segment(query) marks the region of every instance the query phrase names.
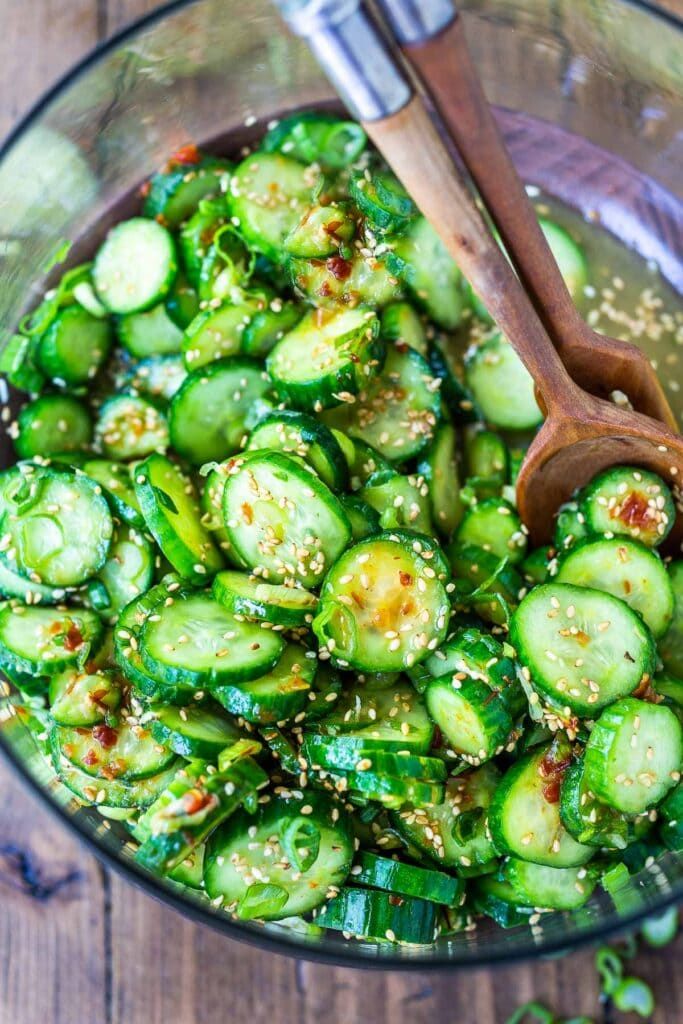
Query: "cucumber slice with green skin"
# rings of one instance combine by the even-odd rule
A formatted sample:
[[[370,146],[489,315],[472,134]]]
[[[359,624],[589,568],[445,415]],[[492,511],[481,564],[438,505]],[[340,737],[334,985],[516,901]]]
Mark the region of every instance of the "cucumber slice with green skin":
[[[86,407],[76,399],[67,395],[43,395],[23,406],[17,418],[17,435],[14,441],[15,450],[19,459],[30,459],[37,456],[48,457],[53,454],[87,449],[92,440],[93,426],[91,417]]]
[[[624,698],[604,710],[595,724],[587,744],[584,763],[586,783],[598,798],[627,814],[640,814],[659,803],[670,789],[679,782],[683,765],[683,729],[675,714],[663,705],[652,704],[632,698]]]
[[[177,155],[178,159],[172,159],[167,170],[154,175],[150,180],[143,208],[146,217],[159,219],[170,228],[177,228],[194,213],[201,200],[220,192],[231,166],[227,161],[204,156],[192,145],[182,148]]]
[[[463,514],[463,507],[460,495],[457,438],[455,429],[451,423],[442,423],[437,429],[429,450],[418,466],[418,470],[427,482],[432,518],[438,532],[442,537],[449,539],[460,524]]]
[[[87,727],[103,722],[117,710],[122,700],[122,690],[120,684],[111,671],[102,670],[92,671],[69,669],[52,677],[49,686],[50,713],[56,725],[75,727]]]
[[[558,739],[549,745],[536,748],[520,759],[507,770],[494,795],[489,814],[489,825],[494,844],[499,852],[538,864],[554,867],[572,867],[584,865],[595,852],[593,848],[579,843],[568,833],[561,821],[559,797],[561,780],[571,761],[571,748],[565,739]]]
[[[152,585],[154,574],[154,551],[152,545],[144,535],[132,527],[125,525],[115,529],[108,557],[105,563],[97,575],[97,582],[103,585],[105,593],[93,606],[98,612],[114,622],[120,611],[140,594],[146,592]]]
[[[153,452],[166,450],[169,445],[169,427],[165,414],[150,401],[140,396],[120,394],[109,398],[101,407],[95,429],[95,436],[105,455],[111,459],[123,461],[143,458]]]
[[[676,513],[671,491],[656,474],[643,469],[624,466],[606,470],[594,478],[581,492],[580,502],[588,530],[594,533],[625,534],[642,542],[650,547],[656,547],[665,540],[675,521]]]
[[[316,660],[306,658],[305,649],[294,644],[288,644],[274,667],[265,674],[249,681],[237,680],[235,684],[228,682],[211,686],[212,695],[232,714],[248,722],[261,725],[287,721],[300,713],[308,704],[308,696],[316,671]]]
[[[299,775],[302,769],[298,751],[280,729],[273,725],[267,725],[258,731],[262,740],[268,747],[272,755],[280,764],[284,770],[294,775]]]
[[[343,735],[334,737],[309,734],[305,738],[302,747],[302,754],[314,770],[327,769],[333,772],[352,772],[359,773],[367,771],[381,776],[385,774],[397,778],[411,778],[415,780],[431,782],[443,782],[446,777],[446,766],[440,758],[412,754],[407,751],[376,750],[363,748],[362,741],[353,736]]]
[[[391,540],[371,538],[354,546],[337,561],[327,575],[321,590],[320,610],[312,626],[321,644],[341,667],[351,666],[362,671],[401,671],[421,662],[445,639],[450,611],[447,592],[434,571],[409,545]]]
[[[479,419],[480,415],[475,405],[474,399],[464,382],[464,368],[462,359],[451,338],[447,336],[438,336],[431,340],[427,358],[432,371],[441,381],[441,393],[451,418],[457,424],[469,423]]]
[[[534,585],[547,582],[550,576],[550,565],[554,558],[554,553],[555,549],[549,546],[535,549],[527,555],[521,564],[520,568],[527,583]]]
[[[384,458],[390,462],[403,462],[419,454],[431,442],[441,416],[441,402],[439,394],[439,379],[433,376],[428,365],[416,351],[409,349],[402,351],[390,347],[381,373],[364,387],[353,404],[347,404],[323,415],[324,422],[371,446]]]
[[[496,639],[475,627],[458,627],[448,638],[445,644],[425,661],[425,665],[433,677],[438,679],[447,675],[460,677],[464,674],[472,679],[483,682],[500,695],[512,718],[517,719],[526,709],[526,698],[518,679],[517,667],[514,661],[506,655],[504,646]],[[492,702],[489,697],[486,701],[487,706]]]
[[[148,730],[141,726],[133,727],[126,722],[121,722],[115,727],[104,724],[98,724],[88,728],[59,726],[54,726],[50,734],[50,744],[55,762],[64,758],[80,771],[97,779],[120,779],[127,781],[155,775],[167,768],[175,759],[176,755],[169,749],[156,741]]]
[[[94,480],[102,489],[111,506],[113,513],[121,520],[138,529],[144,527],[145,523],[134,488],[130,467],[110,460],[102,459],[90,459],[83,463],[82,470],[84,474]]]
[[[459,324],[466,304],[463,291],[463,276],[431,224],[423,217],[418,217],[409,225],[405,234],[390,240],[390,248],[386,256],[386,264],[390,272],[406,283],[416,301],[439,326],[447,330],[453,330]]]
[[[248,244],[276,263],[281,263],[284,254],[283,243],[285,238],[298,222],[310,201],[319,172],[294,160],[276,153],[257,152],[246,157],[235,169],[230,179],[228,196],[232,217],[237,218],[239,229]]]
[[[560,792],[560,817],[565,827],[579,843],[606,849],[623,850],[631,843],[639,838],[643,828],[639,829],[638,822],[598,799],[586,783],[584,761],[581,759],[571,764],[567,769],[562,780]],[[646,817],[644,824],[644,831],[648,831],[650,824]]]
[[[170,706],[158,705],[151,708],[155,716],[149,723],[152,735],[156,740],[183,757],[213,759],[226,747],[234,743],[239,737],[239,733],[233,722],[216,706],[191,704],[180,708]]]
[[[316,925],[364,939],[416,945],[432,944],[438,934],[436,909],[434,903],[419,898],[401,897],[384,892],[365,889],[344,888],[318,912],[315,918]]]
[[[348,495],[340,495],[340,501],[351,527],[351,538],[353,542],[358,542],[376,534],[381,531],[380,518],[379,513],[370,505],[356,496]]]
[[[498,874],[491,874],[476,881],[473,888],[472,898],[473,908],[478,912],[494,920],[496,924],[505,929],[520,926],[528,926],[530,917],[537,912],[533,906],[525,906],[520,900],[515,889],[508,881],[500,878]]]
[[[534,588],[523,600],[511,621],[510,640],[529,674],[531,685],[551,706],[565,713],[592,718],[601,708],[633,692],[655,672],[656,650],[651,634],[640,618],[622,601],[599,591],[562,583],[550,583]]]
[[[199,891],[203,890],[203,868],[205,852],[205,844],[201,844],[190,852],[174,869],[169,872],[167,877],[171,880],[189,888]]]
[[[135,393],[145,395],[157,402],[169,402],[186,378],[187,372],[181,357],[177,354],[152,356],[142,360],[136,365],[127,382],[128,387]]]
[[[503,879],[510,884],[517,898],[523,903],[530,906],[558,910],[573,910],[584,905],[590,897],[597,883],[597,871],[583,867],[555,867],[535,864],[516,858],[510,858],[505,863],[502,870]]]
[[[488,760],[503,749],[512,730],[512,720],[505,700],[501,693],[491,688],[486,682],[467,676],[463,671],[432,680],[426,687],[425,698],[430,716],[440,730],[449,749],[470,763],[477,765]]]
[[[236,553],[228,537],[224,527],[223,512],[223,494],[225,486],[226,474],[222,467],[212,469],[206,477],[200,498],[201,516],[201,524],[211,535],[216,545],[227,559],[231,565],[245,570],[246,566],[241,558]]]
[[[659,807],[659,812],[664,820],[660,827],[660,834],[667,849],[678,851],[683,850],[683,785],[679,782],[669,793]]]
[[[109,508],[99,486],[82,473],[23,463],[0,474],[0,531],[2,535],[3,559],[11,570],[26,575],[30,582],[43,583],[53,587],[68,587],[80,584],[95,574],[105,563],[113,531],[113,522]]]
[[[326,315],[318,310],[306,314],[296,327],[279,341],[267,358],[267,369],[277,390],[299,408],[318,412],[352,399],[380,369],[383,361],[384,347],[379,338],[379,322],[374,311],[359,307],[351,310],[343,310]]]
[[[539,224],[548,242],[566,285],[573,299],[577,299],[583,296],[583,292],[588,280],[588,269],[585,256],[581,248],[572,238],[566,230],[547,218],[539,217]]]
[[[179,245],[183,263],[189,280],[196,289],[199,284],[203,260],[207,255],[218,230],[229,222],[229,209],[226,197],[222,195],[213,198],[202,199],[194,212],[182,226],[179,235]]]
[[[382,471],[389,471],[393,469],[392,464],[374,449],[359,439],[348,438],[340,431],[333,428],[333,432],[338,439],[343,437],[348,443],[347,447],[344,449],[349,468],[351,491],[356,492],[362,488],[375,473]]]
[[[135,490],[147,527],[168,560],[181,576],[199,585],[223,566],[223,560],[209,533],[202,524],[196,495],[190,482],[178,467],[164,456],[156,454],[150,456],[135,468]]]
[[[263,152],[281,152],[305,163],[319,163],[327,167],[338,169],[345,167],[356,160],[366,147],[367,137],[361,126],[355,122],[341,120],[334,115],[309,111],[304,111],[278,121],[268,131],[262,141]]]
[[[418,352],[423,358],[427,358],[429,349],[425,328],[421,318],[414,308],[407,302],[395,302],[384,308],[381,315],[381,335],[385,340],[396,343],[399,347],[408,346]]]
[[[360,685],[344,692],[328,706],[332,708],[325,717],[309,724],[316,737],[342,737],[347,744],[356,743],[359,750],[395,753],[403,751],[418,755],[425,755],[430,748],[434,733],[434,726],[427,713],[423,698],[407,683],[401,687],[375,691],[369,690]]]
[[[491,481],[491,486],[495,486],[499,490],[510,478],[510,452],[503,439],[491,431],[476,426],[465,430],[465,457],[467,472],[467,476]]]
[[[291,456],[276,452],[257,452],[234,460],[228,474],[223,497],[224,516],[229,540],[239,555],[252,570],[257,569],[266,581],[294,580],[306,587],[316,587],[330,565],[334,564],[350,539],[350,527],[340,502],[316,476]]]
[[[324,260],[289,257],[287,265],[291,286],[317,308],[323,308],[331,312],[351,308],[361,303],[374,309],[379,309],[398,297],[396,280],[382,262],[354,250],[350,260],[337,254]]]
[[[298,324],[304,313],[303,307],[294,302],[275,297],[269,301],[266,307],[253,313],[241,336],[241,348],[244,354],[256,358],[265,358],[282,338]]]
[[[169,231],[160,224],[142,217],[136,217],[120,223],[110,230],[95,257],[92,274],[97,297],[111,313],[126,314],[145,311],[164,299],[172,286],[177,270],[177,261],[174,241]]]
[[[45,385],[45,377],[36,365],[39,342],[39,336],[27,337],[19,333],[11,336],[0,354],[0,371],[11,385],[18,390],[30,393],[39,393]]]
[[[442,866],[469,872],[484,873],[494,864],[496,855],[488,831],[487,823],[488,809],[500,778],[499,772],[490,764],[483,767],[452,778],[447,783],[443,802],[427,809],[421,807],[407,808],[391,815],[391,820],[401,836],[429,858]]]
[[[163,303],[158,303],[148,311],[133,313],[119,317],[117,321],[117,335],[122,346],[133,356],[140,359],[156,355],[176,354],[180,352],[183,344],[183,332],[170,317]]]
[[[244,357],[234,357],[217,361],[190,373],[172,400],[170,411],[170,434],[173,447],[186,459],[196,465],[225,458],[237,451],[252,425],[250,418],[256,414],[260,403],[268,393],[272,384],[258,362]]]
[[[462,881],[443,872],[417,866],[364,851],[359,854],[357,863],[351,870],[352,881],[357,885],[386,890],[391,893],[419,897],[430,902],[452,907],[459,903],[464,894],[464,887]]]
[[[77,303],[61,308],[40,340],[37,351],[37,358],[40,368],[45,376],[57,383],[68,386],[75,386],[86,383],[94,377],[109,355],[113,339],[111,320],[94,317]]]
[[[665,675],[658,675],[652,683],[652,688],[654,692],[664,698],[664,703],[674,711],[681,722],[683,723],[683,680]]]
[[[459,546],[473,545],[491,552],[499,559],[508,559],[511,564],[516,564],[524,559],[527,549],[527,537],[520,518],[513,506],[501,498],[487,498],[470,507],[465,513],[454,539]]]
[[[217,827],[246,804],[256,803],[258,790],[267,785],[268,777],[250,757],[243,757],[224,771],[199,776],[195,779],[180,776],[173,780],[167,790],[145,814],[145,824],[151,831],[136,853],[136,862],[156,874],[167,874],[182,864],[192,852],[202,845]]]
[[[559,582],[604,591],[624,601],[643,618],[655,638],[661,637],[666,631],[673,617],[674,605],[674,594],[666,568],[657,554],[640,542],[622,536],[610,539],[589,539],[574,546],[563,559],[555,579]]]
[[[476,403],[487,422],[501,428],[511,430],[530,430],[542,423],[543,415],[536,401],[533,379],[508,341],[499,332],[467,353],[465,361],[467,385]]]
[[[144,695],[154,699],[162,697],[169,702],[176,697],[175,687],[164,685],[147,672],[142,662],[139,647],[139,633],[147,618],[156,606],[173,600],[181,585],[179,577],[169,575],[160,583],[130,603],[120,614],[114,630],[114,660],[126,678]]]
[[[53,765],[60,782],[78,797],[83,803],[103,807],[122,809],[138,809],[143,810],[152,804],[172,781],[182,761],[176,760],[165,770],[155,775],[129,781],[118,779],[94,778],[60,758],[56,760],[53,754]]]
[[[394,528],[383,532],[379,539],[389,540],[402,543],[411,549],[415,554],[419,555],[423,562],[434,571],[438,580],[447,585],[451,576],[450,567],[446,556],[438,542],[430,536],[416,532],[412,530]]]
[[[372,506],[379,514],[379,519],[382,530],[388,531],[395,529],[415,530],[422,534],[432,535],[434,531],[429,500],[429,490],[423,476],[405,476],[392,470],[387,473],[381,472],[370,478],[365,487],[360,490],[358,497]]]
[[[211,901],[223,896],[223,907],[235,910],[239,917],[255,916],[267,920],[303,914],[317,907],[328,897],[331,887],[339,887],[348,876],[353,856],[353,833],[350,820],[343,809],[321,794],[308,791],[301,797],[281,795],[260,806],[253,816],[240,811],[222,825],[209,840],[205,862],[204,883]],[[271,893],[278,898],[270,902],[258,898],[266,885],[274,887]]]
[[[292,229],[284,240],[283,247],[288,254],[295,257],[310,258],[324,258],[332,256],[339,251],[340,245],[352,241],[356,228],[355,222],[348,209],[332,203],[324,206],[315,204],[307,208],[297,225]]]
[[[172,604],[157,608],[141,628],[139,643],[143,664],[152,676],[172,685],[196,689],[209,685],[216,687],[223,683],[244,681],[260,677],[276,665],[284,646],[279,634],[251,623],[236,621],[232,615],[205,592],[176,595]]]
[[[199,299],[196,291],[188,280],[183,270],[179,269],[173,284],[165,300],[166,311],[173,323],[183,331],[187,328],[199,311]]]
[[[444,795],[444,786],[439,783],[412,779],[408,777],[394,777],[369,771],[340,773],[330,775],[336,791],[349,794],[352,799],[357,796],[380,803],[385,808],[398,810],[407,804],[413,804],[423,807],[430,807],[440,803]]]
[[[363,216],[369,223],[373,230],[398,234],[402,233],[418,214],[418,209],[398,179],[389,171],[377,170],[373,171],[367,170],[351,173],[348,186],[351,198]]]
[[[683,678],[683,561],[671,562],[668,568],[669,577],[674,595],[674,611],[672,620],[665,634],[659,641],[659,652],[665,669],[675,675]]]
[[[227,570],[218,573],[213,582],[212,590],[214,598],[234,614],[263,621],[290,628],[310,624],[318,604],[317,596],[302,588],[266,583],[256,577],[236,571]]]
[[[23,575],[12,569],[0,560],[0,596],[7,598],[19,598],[27,605],[53,605],[65,601],[70,588],[58,587],[52,587],[48,585],[34,582],[29,580]]]
[[[309,463],[327,486],[336,491],[344,490],[348,481],[348,467],[344,454],[334,433],[312,416],[290,410],[280,410],[269,415],[259,422],[250,435],[247,450],[271,449],[297,455]]]
[[[554,547],[560,552],[568,550],[576,543],[589,536],[589,531],[586,522],[586,518],[578,501],[570,501],[561,506],[558,512],[554,535]]]
[[[503,565],[500,559],[490,551],[472,544],[462,545],[455,541],[448,547],[448,556],[457,588],[458,602],[473,608],[480,617],[495,624],[505,624],[507,620],[506,608],[515,608],[526,589],[521,575],[509,564]]]
[[[216,308],[210,308],[199,312],[186,329],[182,348],[185,365],[188,370],[194,370],[220,359],[240,354],[245,330],[251,319],[258,311],[267,308],[265,297],[256,297],[252,300],[224,304]]]

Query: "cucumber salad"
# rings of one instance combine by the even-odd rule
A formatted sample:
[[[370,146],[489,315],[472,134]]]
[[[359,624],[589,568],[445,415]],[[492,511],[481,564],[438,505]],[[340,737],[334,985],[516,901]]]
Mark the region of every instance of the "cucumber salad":
[[[677,496],[653,473],[629,465],[604,471],[558,512],[552,546],[533,549],[515,506],[515,475],[541,416],[530,377],[402,186],[370,148],[361,127],[331,114],[302,113],[272,124],[257,146],[234,162],[184,146],[141,190],[138,214],[111,227],[89,263],[69,269],[23,321],[0,361],[9,384],[26,395],[9,429],[18,461],[0,473],[0,658],[12,712],[22,718],[61,784],[135,846],[140,866],[203,894],[219,913],[390,943],[426,944],[488,916],[501,926],[535,925],[546,912],[575,910],[619,872],[636,871],[665,849],[683,850],[683,560],[666,549]],[[573,295],[587,287],[590,271],[581,248],[561,225],[541,221]],[[468,338],[464,360],[455,338]]]

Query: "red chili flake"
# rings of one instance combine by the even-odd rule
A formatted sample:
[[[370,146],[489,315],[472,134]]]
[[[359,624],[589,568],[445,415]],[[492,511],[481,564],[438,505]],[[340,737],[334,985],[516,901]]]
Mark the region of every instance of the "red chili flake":
[[[559,801],[560,795],[561,779],[557,778],[545,784],[542,789],[542,794],[547,803],[555,804]]]
[[[560,796],[560,787],[566,771],[572,762],[571,751],[561,756],[559,760],[555,759],[552,746],[546,753],[539,763],[539,774],[548,780],[542,788],[543,797],[549,803],[557,803]]]
[[[126,765],[121,759],[116,759],[116,760],[107,765],[103,765],[99,772],[101,776],[111,781],[115,779],[125,771]]]
[[[343,222],[342,220],[336,220],[328,223],[324,228],[325,233],[330,235],[334,235]]]
[[[245,502],[241,506],[241,510],[244,521],[250,526],[253,522],[253,508],[249,503]]]
[[[388,902],[393,906],[400,906],[404,904],[404,899],[399,896],[394,894],[390,894]]]
[[[83,645],[84,639],[78,627],[72,623],[67,632],[64,641],[64,649],[69,652],[73,652],[79,649]]]
[[[193,142],[182,146],[170,156],[168,163],[169,168],[180,165],[181,166],[194,165],[200,162],[201,155],[197,147]]]
[[[399,571],[399,578],[401,586],[405,587],[410,586],[413,582],[413,578],[411,574],[405,571]]]
[[[93,727],[92,732],[93,737],[104,749],[108,749],[112,747],[116,744],[118,736],[116,730],[105,724],[101,724]]]
[[[633,527],[642,527],[648,525],[651,517],[651,511],[648,505],[646,497],[640,492],[636,491],[632,491],[622,503],[614,509],[610,511],[610,518],[616,518],[628,526]]]
[[[90,700],[95,703],[101,702],[107,695],[108,691],[105,687],[92,692],[90,695]]]
[[[189,815],[195,814],[204,808],[210,802],[211,798],[209,794],[198,789],[194,788],[184,794],[182,798],[183,809]]]
[[[91,767],[98,763],[99,759],[98,755],[94,749],[90,749],[83,758],[83,764]]]
[[[348,279],[352,271],[352,263],[340,256],[333,256],[326,260],[326,267],[329,271],[337,280],[342,281]]]
[[[319,296],[324,298],[329,297],[332,293],[332,289],[328,281],[324,281],[318,290]]]

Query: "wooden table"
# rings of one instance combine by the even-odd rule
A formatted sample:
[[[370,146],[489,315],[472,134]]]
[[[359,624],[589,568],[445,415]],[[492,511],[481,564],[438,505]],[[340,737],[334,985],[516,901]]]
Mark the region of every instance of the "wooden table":
[[[368,973],[311,964],[252,950],[192,924],[111,874],[77,843],[68,831],[0,764],[0,1024],[215,1024],[228,1020],[234,1024],[354,1024],[361,1021],[378,1024],[408,1019],[414,1024],[502,1024],[517,1005],[535,996],[565,1015],[594,1014],[599,1019],[596,978],[590,952],[555,961],[488,972],[450,975]],[[89,48],[133,18],[157,6],[154,0],[2,0],[2,33],[0,37],[0,134],[7,130],[41,91]],[[683,1020],[683,981],[676,978],[683,938],[662,954],[642,953],[636,971],[650,981],[658,995],[657,1024],[680,1024]],[[683,11],[681,0],[668,0],[672,9]]]

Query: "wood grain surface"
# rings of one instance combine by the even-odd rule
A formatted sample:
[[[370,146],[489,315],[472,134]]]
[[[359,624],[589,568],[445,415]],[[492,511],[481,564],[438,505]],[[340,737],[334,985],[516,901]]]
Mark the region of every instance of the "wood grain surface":
[[[0,1024],[215,1024],[229,1020],[233,1024],[386,1024],[408,1019],[413,1024],[503,1024],[517,1005],[534,997],[555,1008],[559,1015],[589,1014],[602,1022],[591,952],[507,969],[450,974],[362,972],[305,963],[248,948],[192,924],[105,870],[21,784],[4,763],[0,765]],[[0,0],[0,134],[6,132],[41,91],[92,45],[133,18],[157,6],[152,0]],[[634,970],[652,983],[658,998],[655,1024],[680,1024],[683,1019],[683,985],[677,963],[683,954],[683,938],[663,953],[643,952]],[[682,0],[667,0],[666,6],[683,14]]]

